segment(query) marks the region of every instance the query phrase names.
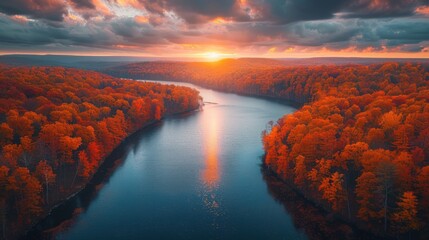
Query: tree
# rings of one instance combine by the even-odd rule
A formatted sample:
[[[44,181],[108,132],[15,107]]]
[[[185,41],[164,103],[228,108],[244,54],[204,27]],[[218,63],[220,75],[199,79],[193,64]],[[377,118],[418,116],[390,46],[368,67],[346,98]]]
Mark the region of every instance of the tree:
[[[356,142],[358,143],[350,144],[346,145],[343,150],[338,156],[337,154],[336,160],[337,166],[338,166],[347,171],[351,171],[352,172],[357,170],[361,167],[360,163],[359,159],[360,160],[364,152],[366,152],[369,148],[368,144],[364,142]]]
[[[79,176],[86,178],[88,178],[91,174],[94,168],[94,167],[89,160],[88,157],[87,153],[84,151],[80,151],[78,155],[79,159],[79,163],[78,168]]]
[[[150,102],[148,106],[148,104],[146,100],[142,98],[141,98],[134,100],[131,105],[131,107],[129,111],[130,116],[133,121],[134,125],[133,124],[134,128],[140,127],[140,124],[149,120],[150,115],[149,110],[150,112]]]
[[[294,181],[296,185],[300,187],[304,187],[306,174],[307,172],[305,164],[305,157],[301,155],[299,155],[296,159],[294,171],[295,175],[295,177]]]
[[[72,153],[73,151],[78,149],[82,142],[82,140],[80,137],[76,137],[62,136],[64,137],[60,137],[59,144],[59,150],[62,155],[62,159],[65,163],[72,164],[74,163],[74,161],[72,157]]]
[[[384,202],[383,206],[384,216],[384,231],[387,232],[387,226],[389,206],[390,202],[389,201],[391,195],[394,191],[394,187],[395,177],[397,173],[397,171],[396,167],[392,162],[388,161],[381,161],[378,166],[375,173],[377,177],[379,183],[380,191],[384,196]]]
[[[8,112],[7,119],[7,121],[8,125],[15,131],[13,131],[16,137],[27,136],[32,136],[34,132],[34,129],[32,125],[33,122],[25,116],[19,116],[19,114],[16,110],[12,110]]]
[[[73,132],[73,129],[72,125],[66,123],[54,122],[56,123],[52,123],[43,125],[39,133],[39,138],[45,142],[48,146],[51,151],[51,155],[56,156],[57,152],[60,148],[60,138],[66,136],[72,136]],[[55,165],[59,165],[57,161]]]
[[[384,132],[382,129],[376,128],[370,128],[368,132],[366,138],[366,140],[371,147],[373,149],[382,148],[386,145],[386,141],[385,137]]]
[[[358,205],[359,203],[358,216],[359,218],[367,222],[373,219],[378,219],[382,217],[382,199],[379,193],[378,185],[379,185],[376,175],[371,172],[364,172],[361,176],[357,178],[356,192],[357,199]]]
[[[101,146],[96,142],[92,142],[88,144],[88,148],[87,148],[89,160],[96,163],[100,161],[102,157],[101,148]]]
[[[322,193],[322,199],[325,199],[331,206],[333,211],[339,211],[342,209],[345,198],[345,192],[343,186],[343,181],[344,183],[343,177],[344,175],[337,172],[335,172],[329,177],[324,177],[319,187],[319,191],[323,192]]]
[[[403,191],[407,191],[411,189],[412,187],[414,176],[413,178],[415,168],[414,163],[412,160],[412,155],[407,152],[400,152],[395,158],[393,162],[398,170],[399,168],[400,170],[401,171],[397,171],[396,180]]]
[[[417,216],[418,205],[418,201],[416,197],[413,192],[404,192],[397,204],[398,208],[396,212],[392,216],[394,223],[399,232],[404,233],[412,230],[416,230],[420,228],[420,223]]]
[[[42,212],[41,204],[42,200],[40,196],[42,189],[40,182],[36,178],[32,176],[27,168],[23,167],[17,167],[12,173],[8,180],[9,189],[13,191],[16,195],[17,203],[17,209],[19,214],[19,218],[23,221],[29,223],[32,217],[32,216],[36,216]]]
[[[2,150],[3,154],[2,153],[3,163],[4,164],[11,168],[15,168],[18,164],[18,160],[22,153],[22,148],[20,145],[14,144],[7,144],[9,145],[5,145]]]
[[[380,124],[385,131],[388,130],[396,129],[399,125],[401,122],[402,118],[402,114],[397,114],[392,111],[390,111],[382,116],[380,123]]]
[[[10,126],[6,123],[1,123],[0,126],[0,146],[5,146],[3,145],[12,143],[13,137],[13,129],[9,127]]]
[[[277,142],[278,127],[273,127],[270,134],[267,134],[263,135],[264,146],[266,154],[264,159],[265,163],[268,167],[275,167],[278,159],[277,149],[276,148],[277,144],[276,140]]]
[[[49,185],[55,182],[56,176],[56,175],[53,171],[51,166],[48,164],[46,160],[43,160],[39,162],[36,168],[36,174],[41,182],[44,182],[45,190],[46,196],[45,194],[46,203],[49,204]]]
[[[409,149],[410,147],[409,141],[409,137],[408,136],[410,131],[408,130],[406,125],[401,125],[395,130],[394,131],[394,140],[393,144],[399,152],[400,151],[405,151]]]
[[[161,102],[157,99],[152,99],[151,105],[152,107],[152,116],[153,116],[155,120],[160,120],[162,116],[164,111],[163,107],[163,103]]]
[[[7,204],[6,200],[7,196],[8,182],[9,169],[5,166],[0,166],[0,216],[2,224],[2,238],[6,240],[6,222]]]
[[[27,136],[25,136],[20,138],[20,144],[22,151],[21,158],[24,162],[24,164],[27,168],[29,166],[32,159],[32,153],[34,150],[34,146],[31,138]]]
[[[429,212],[429,166],[424,166],[421,170],[417,178],[417,187],[421,201],[420,200],[421,209],[426,212],[427,215]]]

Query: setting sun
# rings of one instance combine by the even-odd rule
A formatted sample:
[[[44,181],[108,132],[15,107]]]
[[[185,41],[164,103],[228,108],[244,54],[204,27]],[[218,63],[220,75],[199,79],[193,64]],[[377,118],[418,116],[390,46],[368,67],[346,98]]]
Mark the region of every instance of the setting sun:
[[[210,61],[215,61],[232,56],[233,54],[222,53],[216,52],[205,52],[207,53],[202,53],[201,56],[206,59]]]
[[[220,53],[214,52],[208,52],[204,54],[204,57],[211,60],[216,60],[220,59],[221,55]]]

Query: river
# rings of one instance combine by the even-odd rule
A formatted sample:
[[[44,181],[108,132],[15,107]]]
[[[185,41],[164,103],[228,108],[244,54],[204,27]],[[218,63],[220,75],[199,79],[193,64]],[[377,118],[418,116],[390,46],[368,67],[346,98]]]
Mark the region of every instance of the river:
[[[122,148],[119,158],[119,165],[95,187],[90,196],[77,196],[67,210],[69,214],[56,213],[57,217],[43,221],[52,227],[44,233],[45,238],[64,239],[308,239],[303,229],[297,229],[291,216],[281,203],[272,196],[262,175],[261,166],[263,151],[260,136],[270,120],[276,120],[285,114],[292,113],[296,109],[285,104],[263,99],[224,93],[184,83],[173,83],[197,88],[206,103],[202,110],[189,114],[167,118],[159,124],[141,132]]]

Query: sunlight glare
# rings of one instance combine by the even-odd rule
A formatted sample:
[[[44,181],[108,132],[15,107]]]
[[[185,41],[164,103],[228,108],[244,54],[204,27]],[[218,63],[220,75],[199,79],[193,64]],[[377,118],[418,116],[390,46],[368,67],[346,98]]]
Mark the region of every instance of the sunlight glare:
[[[208,52],[203,55],[208,59],[213,60],[219,60],[221,58],[222,54],[215,52]]]

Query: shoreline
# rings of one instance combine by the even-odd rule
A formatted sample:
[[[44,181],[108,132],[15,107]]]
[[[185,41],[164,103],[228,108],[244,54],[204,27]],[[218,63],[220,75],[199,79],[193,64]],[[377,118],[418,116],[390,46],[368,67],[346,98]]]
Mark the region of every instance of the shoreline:
[[[139,129],[130,134],[121,141],[101,162],[99,166],[92,176],[76,191],[64,198],[59,200],[59,202],[49,209],[46,214],[43,215],[36,221],[27,228],[24,228],[23,234],[17,234],[17,239],[40,239],[37,234],[52,228],[59,227],[60,223],[55,226],[49,226],[53,224],[47,222],[50,217],[54,217],[60,213],[58,212],[65,211],[69,206],[73,200],[77,199],[80,195],[89,193],[93,190],[97,190],[97,186],[99,186],[106,177],[110,177],[110,175],[113,171],[112,167],[116,169],[115,163],[122,159],[120,159],[119,155],[123,155],[124,149],[127,145],[138,137],[143,133],[152,130],[157,126],[162,124],[164,120],[183,115],[191,114],[200,110],[202,106],[198,106],[197,108],[165,115],[159,120],[152,120],[145,124]],[[66,218],[56,222],[62,222]]]
[[[359,226],[359,224],[346,219],[342,216],[325,208],[322,204],[319,204],[312,199],[305,196],[300,190],[296,188],[290,183],[286,181],[282,178],[265,164],[264,161],[265,156],[262,156],[261,171],[264,176],[262,177],[272,177],[283,184],[291,191],[292,191],[302,199],[305,203],[309,204],[316,209],[321,212],[325,213],[333,220],[350,227],[354,232],[357,236],[357,239],[371,239],[390,240],[394,240],[395,238],[394,236],[384,235],[386,236],[381,236],[363,228]],[[282,204],[281,200],[279,200]]]
[[[280,97],[263,94],[262,94],[240,93],[211,87],[206,85],[202,85],[195,83],[186,81],[178,80],[174,80],[154,79],[134,78],[130,77],[126,77],[114,76],[115,77],[126,80],[140,81],[159,82],[173,82],[191,84],[200,87],[225,93],[238,95],[239,96],[250,97],[267,100],[287,105],[293,107],[298,110],[300,108],[301,108],[309,102],[301,103],[297,101],[296,101],[285,99]]]

